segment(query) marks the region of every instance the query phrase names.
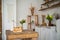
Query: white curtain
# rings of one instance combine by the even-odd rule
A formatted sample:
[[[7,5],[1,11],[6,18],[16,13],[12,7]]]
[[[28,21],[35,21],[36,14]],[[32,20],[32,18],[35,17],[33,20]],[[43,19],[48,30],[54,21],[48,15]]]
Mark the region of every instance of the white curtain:
[[[60,40],[60,19],[56,21],[57,31],[57,40]]]
[[[35,29],[37,33],[38,31],[39,35],[38,40],[56,40],[56,34],[55,27],[48,28],[42,27],[36,27]]]

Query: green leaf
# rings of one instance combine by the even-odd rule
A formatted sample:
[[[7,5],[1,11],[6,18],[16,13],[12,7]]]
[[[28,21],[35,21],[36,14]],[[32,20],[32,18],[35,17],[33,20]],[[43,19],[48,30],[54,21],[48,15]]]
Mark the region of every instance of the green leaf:
[[[25,20],[23,18],[20,22],[21,24],[25,23]]]
[[[47,20],[52,21],[53,20],[53,16],[48,14],[46,18]]]

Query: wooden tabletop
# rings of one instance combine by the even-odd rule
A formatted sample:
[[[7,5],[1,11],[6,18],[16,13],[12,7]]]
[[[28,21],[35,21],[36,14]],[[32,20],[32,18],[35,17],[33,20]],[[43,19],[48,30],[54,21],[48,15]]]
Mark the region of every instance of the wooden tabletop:
[[[23,32],[15,32],[8,30],[6,30],[6,34],[8,35],[17,34],[24,34],[29,33],[27,34],[37,33],[37,32],[29,30],[23,30]]]
[[[38,37],[38,33],[34,31],[27,30],[23,30],[23,32],[15,32],[8,30],[6,31],[6,35],[7,35],[9,39],[15,38],[19,37],[17,38],[37,38]]]

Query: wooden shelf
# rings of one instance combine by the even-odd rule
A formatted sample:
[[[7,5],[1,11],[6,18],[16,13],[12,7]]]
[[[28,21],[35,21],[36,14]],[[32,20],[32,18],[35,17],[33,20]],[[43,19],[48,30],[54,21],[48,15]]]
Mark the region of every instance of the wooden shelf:
[[[40,5],[44,5],[55,2],[55,1],[58,2],[55,0],[51,1],[49,1],[42,4]]]
[[[51,6],[52,7],[44,8],[40,9],[39,11],[45,10],[57,7],[60,7],[60,2],[58,3]]]

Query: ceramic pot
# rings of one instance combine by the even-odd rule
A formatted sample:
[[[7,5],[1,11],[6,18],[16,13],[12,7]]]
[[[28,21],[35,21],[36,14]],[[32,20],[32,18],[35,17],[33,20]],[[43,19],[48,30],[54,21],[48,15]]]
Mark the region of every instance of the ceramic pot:
[[[51,21],[49,21],[48,26],[51,26]]]

